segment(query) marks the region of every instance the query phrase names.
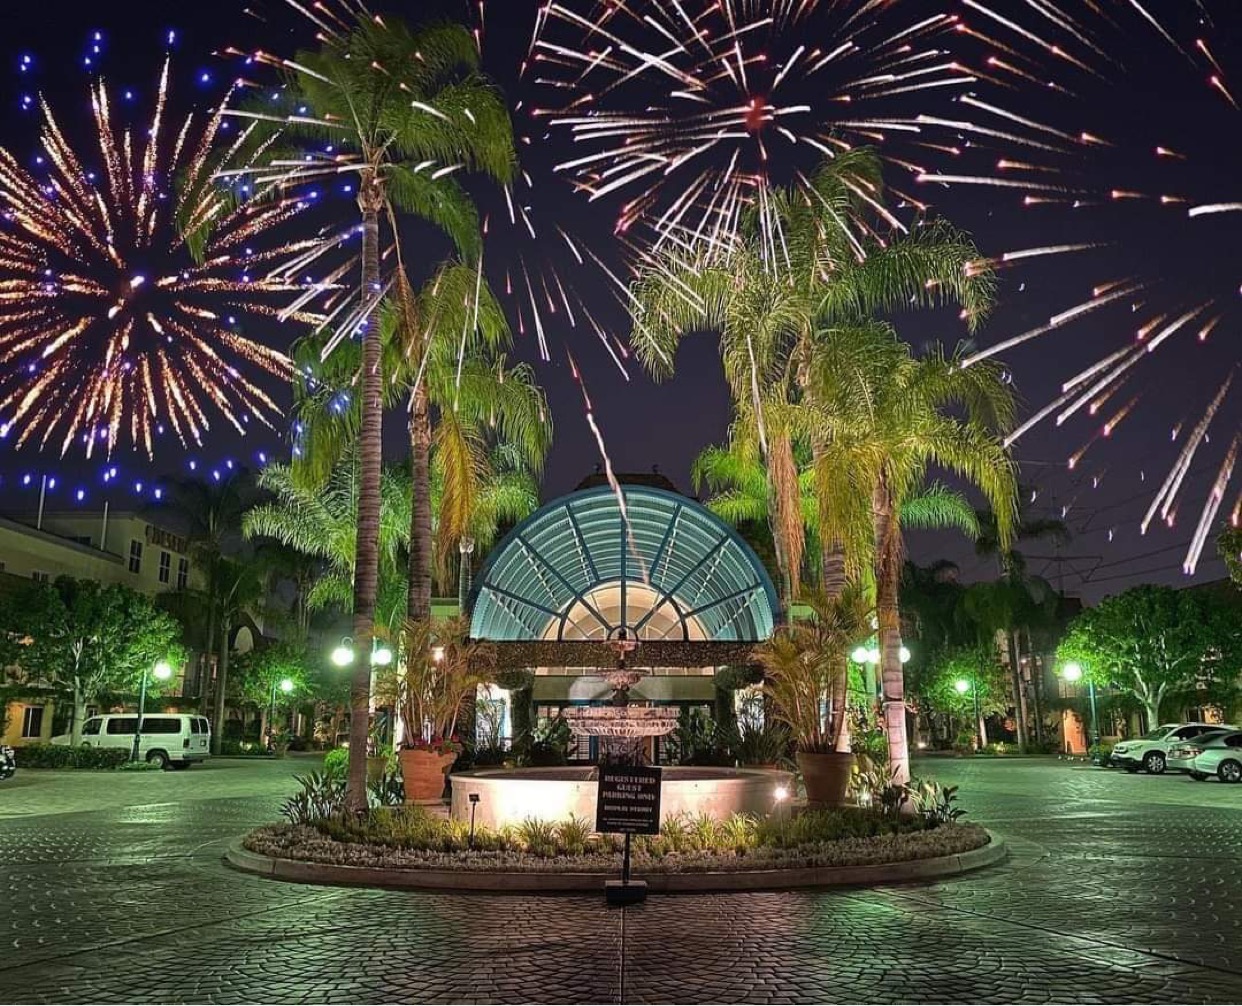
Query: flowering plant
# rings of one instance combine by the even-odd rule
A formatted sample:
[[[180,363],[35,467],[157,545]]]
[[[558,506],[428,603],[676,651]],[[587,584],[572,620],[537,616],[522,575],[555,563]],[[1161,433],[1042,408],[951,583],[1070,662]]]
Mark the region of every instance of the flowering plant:
[[[406,741],[403,748],[411,750],[424,750],[439,754],[456,754],[463,750],[463,746],[458,735],[454,734],[446,738],[436,735],[427,740],[420,736]]]
[[[408,621],[403,629],[401,654],[397,664],[377,681],[377,699],[396,707],[403,725],[401,746],[406,749],[429,750],[444,754],[459,752],[462,746],[457,734],[458,717],[463,704],[474,695],[478,684],[492,672],[496,658],[494,646],[468,638],[469,622],[459,618],[436,623]]]

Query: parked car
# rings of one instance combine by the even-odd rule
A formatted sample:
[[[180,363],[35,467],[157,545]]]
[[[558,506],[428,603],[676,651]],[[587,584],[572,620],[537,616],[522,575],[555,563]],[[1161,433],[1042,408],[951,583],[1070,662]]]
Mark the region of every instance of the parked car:
[[[1170,772],[1183,772],[1190,773],[1193,769],[1193,761],[1203,750],[1206,745],[1233,732],[1231,728],[1224,727],[1205,732],[1188,741],[1180,741],[1170,747],[1166,761],[1166,770]]]
[[[14,775],[16,771],[16,760],[14,748],[6,745],[0,745],[0,781],[6,780]]]
[[[1168,724],[1159,726],[1142,737],[1135,740],[1120,742],[1113,747],[1110,758],[1111,764],[1133,773],[1141,769],[1153,775],[1163,774],[1166,770],[1170,750],[1180,742],[1192,740],[1206,733],[1222,729],[1237,730],[1233,725],[1198,723]]]
[[[1242,731],[1235,730],[1215,736],[1204,744],[1200,753],[1195,757],[1190,772],[1190,777],[1197,782],[1205,780],[1211,775],[1215,775],[1223,782],[1237,783],[1242,780]]]
[[[188,714],[155,713],[144,715],[140,735],[139,758],[166,768],[183,769],[208,758],[210,746],[210,725],[204,717]],[[133,713],[96,715],[87,719],[83,725],[81,742],[83,746],[132,750],[138,716]],[[53,737],[51,743],[67,745],[73,741],[70,734]]]

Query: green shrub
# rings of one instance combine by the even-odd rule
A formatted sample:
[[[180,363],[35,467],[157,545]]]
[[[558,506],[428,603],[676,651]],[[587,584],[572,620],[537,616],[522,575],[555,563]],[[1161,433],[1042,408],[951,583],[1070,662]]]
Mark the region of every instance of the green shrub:
[[[555,835],[558,848],[570,856],[581,855],[585,852],[592,833],[591,823],[584,818],[571,815],[569,819],[556,825]]]
[[[95,748],[82,746],[74,747],[68,745],[34,744],[15,749],[17,767],[22,768],[105,770],[114,770],[127,763],[131,755],[130,748]]]
[[[292,825],[313,825],[324,819],[339,815],[343,812],[346,786],[344,778],[337,778],[324,773],[313,772],[306,776],[295,778],[302,788],[301,792],[286,800],[281,809],[282,814]]]
[[[344,779],[347,775],[349,760],[349,752],[347,748],[338,747],[327,752],[324,757],[322,770],[324,775]]]
[[[558,850],[557,827],[556,823],[527,817],[517,828],[518,840],[527,852],[535,856],[548,857],[555,856]]]
[[[153,772],[162,771],[162,767],[159,763],[141,761],[139,762],[126,762],[118,767],[118,771],[131,772]]]

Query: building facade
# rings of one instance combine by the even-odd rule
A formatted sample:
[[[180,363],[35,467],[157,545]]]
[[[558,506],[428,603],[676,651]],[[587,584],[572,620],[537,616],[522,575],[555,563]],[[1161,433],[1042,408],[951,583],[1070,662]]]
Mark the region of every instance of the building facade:
[[[201,589],[204,585],[203,573],[194,566],[187,540],[155,516],[135,511],[87,512],[79,510],[0,516],[0,589],[12,589],[22,580],[52,582],[63,576],[121,585],[150,596],[182,589]],[[8,703],[3,742],[14,746],[48,741],[54,732],[55,704],[51,697],[42,700],[36,692]]]

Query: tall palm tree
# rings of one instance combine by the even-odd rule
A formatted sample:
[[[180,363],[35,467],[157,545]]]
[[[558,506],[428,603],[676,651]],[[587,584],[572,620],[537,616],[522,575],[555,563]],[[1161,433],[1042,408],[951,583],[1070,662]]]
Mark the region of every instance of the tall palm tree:
[[[552,426],[546,400],[528,364],[510,365],[503,353],[510,335],[504,312],[479,272],[460,263],[446,263],[416,292],[402,281],[398,294],[379,314],[385,405],[407,402],[411,478],[407,618],[417,621],[429,618],[434,556],[442,570],[450,553],[469,532],[484,491],[493,488],[492,447],[498,443],[517,456],[521,471],[538,474],[551,441]],[[294,464],[313,483],[322,483],[357,439],[361,417],[360,404],[352,389],[360,382],[361,355],[357,346],[345,344],[320,363],[323,336],[315,336],[298,348],[301,376],[297,412],[305,432],[301,459]],[[433,492],[432,469],[437,472],[439,497]]]
[[[477,253],[480,236],[475,206],[452,172],[463,166],[508,182],[515,166],[512,126],[503,98],[477,71],[479,55],[472,34],[460,25],[441,23],[412,30],[398,19],[361,14],[343,30],[325,32],[320,50],[300,53],[291,61],[280,100],[288,115],[272,115],[270,107],[257,114],[260,125],[281,119],[255,134],[260,143],[277,128],[284,144],[302,143],[306,151],[302,174],[351,171],[357,176],[357,201],[361,218],[361,276],[357,312],[347,325],[359,331],[362,348],[358,528],[354,569],[353,611],[355,643],[366,652],[372,637],[379,567],[382,398],[381,349],[375,310],[391,286],[381,273],[381,222],[387,221],[392,242],[398,241],[397,216],[407,212],[437,225],[465,254]],[[367,662],[359,661],[351,686],[350,769],[346,802],[356,812],[366,807],[365,759],[370,680]]]
[[[873,221],[883,193],[880,162],[875,152],[858,148],[828,159],[802,190],[773,193],[766,213],[749,215],[734,239],[676,243],[645,261],[633,287],[634,339],[640,359],[657,376],[669,375],[680,338],[693,331],[716,331],[739,426],[759,444],[770,478],[768,516],[788,596],[795,592],[805,539],[800,514],[800,485],[794,461],[798,439],[809,446],[819,471],[833,470],[834,487],[818,486],[821,581],[833,597],[866,568],[870,546],[869,519],[856,505],[836,505],[850,494],[831,491],[847,484],[853,469],[840,464],[833,428],[853,425],[852,411],[866,408],[866,381],[871,369],[856,358],[875,345],[866,327],[875,314],[911,306],[958,305],[972,327],[991,305],[992,277],[970,239],[943,223],[934,223],[882,240],[875,236]],[[835,368],[815,362],[827,346],[837,347]],[[832,406],[815,408],[816,396],[830,396]],[[808,381],[813,364],[820,371],[817,383]]]
[[[866,357],[867,408],[837,398],[840,386],[831,371],[823,375],[818,368],[838,366],[831,352],[815,359],[809,379],[817,388],[817,408],[848,415],[851,420],[834,431],[835,464],[847,464],[869,500],[874,538],[872,563],[875,580],[883,708],[892,772],[899,783],[910,778],[902,669],[899,594],[904,554],[903,524],[915,520],[934,527],[954,523],[973,537],[979,532],[974,515],[947,497],[929,499],[921,514],[907,514],[907,504],[921,492],[932,466],[951,472],[981,491],[997,518],[998,534],[1007,547],[1013,526],[1016,490],[1016,469],[1000,435],[1011,425],[1015,405],[1013,392],[998,364],[962,365],[963,351],[948,355],[937,347],[917,357],[907,345],[896,339],[889,325],[869,325],[873,345]]]

